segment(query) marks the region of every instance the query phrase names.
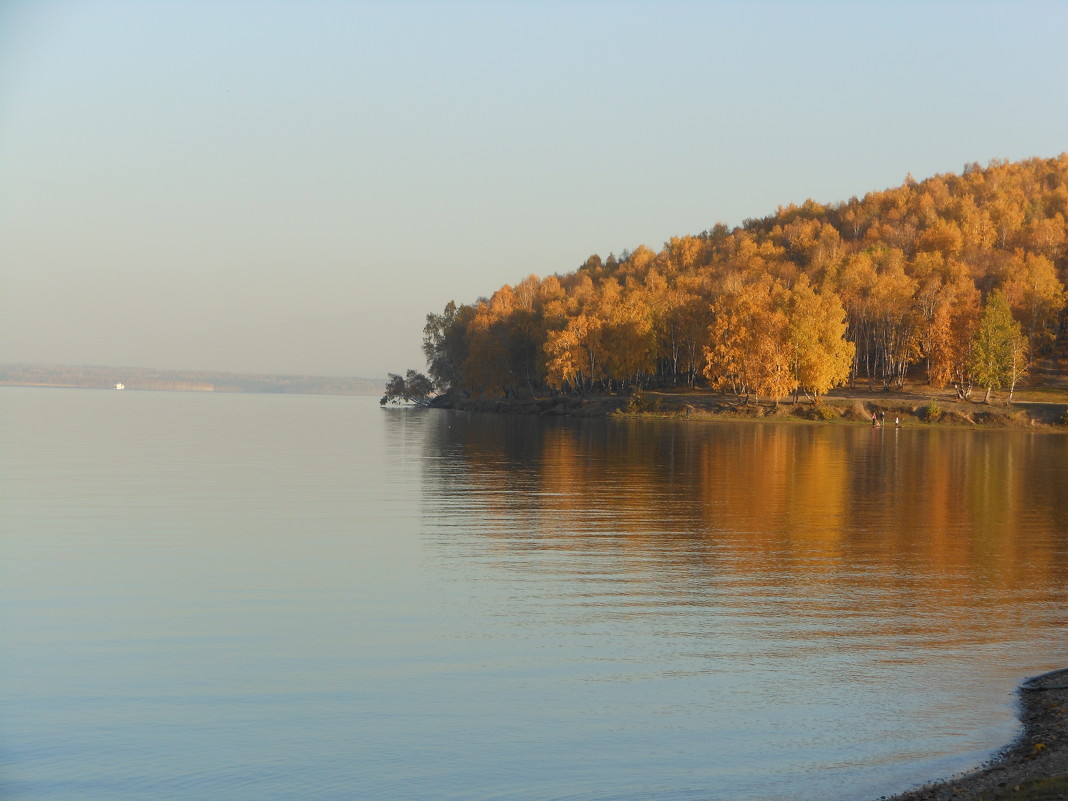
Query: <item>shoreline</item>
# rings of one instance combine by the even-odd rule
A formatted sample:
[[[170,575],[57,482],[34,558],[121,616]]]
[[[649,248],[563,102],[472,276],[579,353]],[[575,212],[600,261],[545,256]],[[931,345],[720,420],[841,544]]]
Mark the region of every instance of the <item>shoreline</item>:
[[[473,412],[568,417],[614,417],[636,419],[666,419],[700,421],[738,421],[872,425],[872,415],[876,414],[880,428],[945,427],[984,429],[1009,429],[1068,433],[1068,398],[1058,395],[1055,401],[1021,398],[1010,404],[1003,402],[962,401],[948,394],[838,390],[823,397],[818,405],[810,400],[746,403],[731,395],[693,390],[651,390],[624,394],[559,395],[544,397],[508,398],[473,398],[442,395],[430,402],[431,407]]]
[[[941,780],[892,796],[884,797],[881,801],[1007,801],[1056,801],[1068,798],[1068,668],[1062,668],[1024,681],[1017,690],[1018,700],[1018,717],[1024,728],[1016,740],[997,753],[989,762],[972,772]]]

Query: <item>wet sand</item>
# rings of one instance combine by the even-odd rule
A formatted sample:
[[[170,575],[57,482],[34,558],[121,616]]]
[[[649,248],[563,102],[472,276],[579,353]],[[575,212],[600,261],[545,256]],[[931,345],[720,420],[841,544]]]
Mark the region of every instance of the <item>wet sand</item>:
[[[1019,690],[1019,716],[1024,728],[1019,738],[979,770],[894,796],[887,801],[1005,801],[1062,801],[1068,798],[1068,667],[1027,680]]]

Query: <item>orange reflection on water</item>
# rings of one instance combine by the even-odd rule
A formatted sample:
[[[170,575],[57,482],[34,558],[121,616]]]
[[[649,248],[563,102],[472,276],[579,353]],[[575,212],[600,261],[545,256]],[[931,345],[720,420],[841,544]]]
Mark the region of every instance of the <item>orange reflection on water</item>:
[[[848,615],[848,599],[879,595],[879,618],[904,632],[949,638],[962,644],[1029,623],[1027,612],[1014,612],[1014,605],[1036,603],[1063,607],[1068,599],[1068,438],[1028,433],[794,425],[767,423],[718,424],[621,420],[557,421],[453,415],[445,440],[463,456],[464,475],[437,479],[455,483],[459,499],[497,522],[485,532],[506,549],[555,548],[614,556],[613,569],[657,582],[679,581],[677,592],[687,593],[687,582],[734,577],[788,587],[794,598],[831,599],[822,615]],[[932,630],[925,611],[960,607],[973,612],[940,631]],[[442,447],[441,437],[430,437],[429,449]]]

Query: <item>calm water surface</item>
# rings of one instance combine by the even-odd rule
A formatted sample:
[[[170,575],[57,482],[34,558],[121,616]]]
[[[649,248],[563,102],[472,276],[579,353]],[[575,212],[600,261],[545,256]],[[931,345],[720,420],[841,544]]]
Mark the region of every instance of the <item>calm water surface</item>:
[[[1068,437],[1025,433],[850,427],[511,418],[379,407],[374,399],[0,389],[0,592],[0,797],[16,799],[325,799],[442,800],[867,799],[975,765],[1014,735],[1013,690],[1023,677],[1068,663]]]

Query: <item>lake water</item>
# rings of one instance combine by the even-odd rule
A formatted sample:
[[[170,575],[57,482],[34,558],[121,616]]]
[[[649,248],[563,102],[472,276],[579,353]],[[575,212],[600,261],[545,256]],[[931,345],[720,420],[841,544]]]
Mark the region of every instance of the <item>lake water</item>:
[[[1023,678],[1068,663],[1068,436],[1029,433],[740,423],[515,418],[381,407],[371,398],[147,393],[5,388],[1,390],[0,796],[12,799],[268,799],[702,801],[861,801],[974,766],[1015,735],[1014,689]]]

